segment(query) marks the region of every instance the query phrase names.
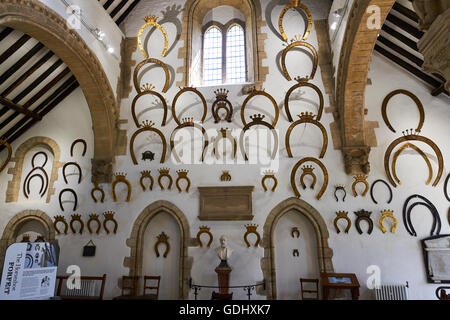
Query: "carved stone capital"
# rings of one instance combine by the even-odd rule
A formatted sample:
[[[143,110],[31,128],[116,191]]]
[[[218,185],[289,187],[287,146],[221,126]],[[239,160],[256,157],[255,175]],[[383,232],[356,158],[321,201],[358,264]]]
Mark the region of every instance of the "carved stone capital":
[[[91,179],[93,183],[111,183],[112,181],[113,173],[113,169],[114,159],[92,159],[92,175]]]
[[[418,47],[424,58],[423,69],[427,72],[441,74],[446,80],[444,87],[448,92],[450,89],[450,35],[448,31],[450,30],[450,8],[435,19],[429,29],[420,40],[418,43]]]
[[[342,149],[344,156],[344,162],[346,173],[350,175],[359,174],[363,173],[364,174],[369,174],[370,170],[369,155],[371,148],[368,146],[360,146],[358,147],[343,147]]]
[[[450,0],[413,0],[413,7],[419,18],[419,28],[423,30],[427,30],[432,25],[439,15],[450,8]]]

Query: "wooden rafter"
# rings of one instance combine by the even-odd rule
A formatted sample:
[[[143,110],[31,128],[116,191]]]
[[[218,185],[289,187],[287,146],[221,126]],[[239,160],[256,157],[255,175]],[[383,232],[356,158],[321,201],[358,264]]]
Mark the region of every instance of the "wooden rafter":
[[[8,99],[1,96],[0,97],[0,103],[3,104],[8,107],[13,109],[19,113],[21,113],[29,117],[39,120],[41,120],[41,117],[37,114],[15,103]],[[4,126],[3,122],[0,126]]]

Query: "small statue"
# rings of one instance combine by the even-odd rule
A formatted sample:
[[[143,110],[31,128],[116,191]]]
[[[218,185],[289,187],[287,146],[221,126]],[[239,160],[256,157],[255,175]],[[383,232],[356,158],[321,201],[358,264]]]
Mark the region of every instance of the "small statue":
[[[220,246],[215,249],[215,251],[217,254],[217,255],[221,260],[219,267],[228,267],[227,261],[230,257],[233,251],[234,250],[228,247],[227,246],[227,240],[226,236],[222,235],[220,238]]]

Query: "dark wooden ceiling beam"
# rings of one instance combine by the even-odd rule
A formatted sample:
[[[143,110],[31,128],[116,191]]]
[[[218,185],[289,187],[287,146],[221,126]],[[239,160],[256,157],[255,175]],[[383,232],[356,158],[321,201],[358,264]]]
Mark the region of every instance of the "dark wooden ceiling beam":
[[[137,5],[140,1],[141,0],[135,0],[124,12],[116,21],[116,24],[119,25],[120,25],[131,12]]]
[[[127,4],[128,0],[122,0],[113,10],[110,14],[110,16],[112,17],[113,21],[116,16],[125,5]]]
[[[408,63],[394,54],[377,44],[375,46],[375,50],[404,69],[408,71],[414,75],[428,84],[435,89],[441,87],[442,83],[432,77],[416,67]],[[448,92],[444,92],[448,95]]]
[[[7,27],[6,28],[1,31],[3,32],[0,32],[0,41],[1,41],[9,35],[14,29]]]
[[[16,72],[33,57],[36,53],[40,51],[45,46],[41,43],[38,43],[29,51],[6,71],[0,76],[0,85],[1,85],[10,77]]]
[[[408,8],[397,2],[395,2],[393,6],[393,9],[413,21],[417,23],[419,22],[419,20],[417,14],[412,10]]]
[[[406,50],[396,44],[388,39],[380,35],[377,40],[396,52],[415,64],[419,67],[422,67],[424,61],[418,57]]]
[[[425,33],[419,30],[419,29],[415,27],[403,20],[397,17],[391,13],[389,13],[387,17],[387,20],[413,36],[418,39],[420,39],[424,34]]]
[[[390,35],[403,43],[415,51],[419,52],[418,51],[418,49],[417,42],[416,42],[408,37],[390,27],[385,24],[384,24],[382,28],[382,30]]]
[[[21,113],[29,117],[31,117],[38,120],[41,120],[41,117],[37,114],[19,105],[4,97],[0,96],[0,103],[6,106],[15,110],[19,113]],[[3,124],[2,122],[2,126],[4,126]]]
[[[4,63],[9,57],[10,57],[26,43],[31,37],[28,35],[25,34],[20,38],[4,52],[0,55],[0,64]]]
[[[53,52],[50,51],[45,55],[31,67],[22,75],[7,88],[0,94],[5,97],[13,91],[19,86],[29,77],[45,63],[52,57],[54,56]]]
[[[103,6],[106,11],[112,4],[113,4],[114,0],[108,0]]]

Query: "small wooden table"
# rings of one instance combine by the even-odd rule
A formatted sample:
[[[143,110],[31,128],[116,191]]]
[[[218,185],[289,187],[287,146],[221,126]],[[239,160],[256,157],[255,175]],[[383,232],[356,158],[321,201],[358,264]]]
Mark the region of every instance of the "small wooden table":
[[[328,300],[329,296],[330,289],[347,289],[351,290],[352,300],[359,300],[359,291],[360,285],[356,276],[354,273],[321,273],[323,297],[324,300]]]

